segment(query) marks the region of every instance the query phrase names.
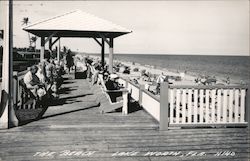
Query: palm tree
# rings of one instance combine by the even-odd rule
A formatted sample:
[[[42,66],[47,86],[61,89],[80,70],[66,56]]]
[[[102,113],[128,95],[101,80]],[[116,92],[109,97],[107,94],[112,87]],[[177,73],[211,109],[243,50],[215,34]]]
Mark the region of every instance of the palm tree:
[[[21,25],[26,25],[27,27],[28,24],[29,22],[30,24],[29,19],[28,17],[24,17],[22,21],[23,24]]]
[[[32,48],[33,46],[35,51],[36,49],[36,45],[37,37],[36,36],[32,36],[30,42],[31,40]]]
[[[22,21],[22,25],[26,25],[27,26],[30,22],[28,17],[24,17]],[[32,41],[29,33],[28,31],[29,45],[30,49],[32,46]]]

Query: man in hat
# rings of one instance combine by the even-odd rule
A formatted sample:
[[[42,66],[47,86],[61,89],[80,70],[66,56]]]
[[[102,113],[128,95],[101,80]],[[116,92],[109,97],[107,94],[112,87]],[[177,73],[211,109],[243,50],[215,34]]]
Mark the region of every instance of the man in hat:
[[[107,89],[110,90],[116,90],[120,89],[118,82],[116,80],[118,79],[118,75],[114,74],[110,74],[106,83],[105,84]]]
[[[119,79],[118,75],[114,74],[110,74],[107,81],[106,81],[105,85],[108,91],[109,90],[119,90],[120,88],[119,83],[117,81],[118,77]],[[108,93],[112,102],[116,102],[117,97],[122,96],[122,93],[120,92],[112,92]]]

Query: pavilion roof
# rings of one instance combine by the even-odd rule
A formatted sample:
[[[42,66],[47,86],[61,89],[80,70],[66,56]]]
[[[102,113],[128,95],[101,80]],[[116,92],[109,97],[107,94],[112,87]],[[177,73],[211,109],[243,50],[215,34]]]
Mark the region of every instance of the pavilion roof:
[[[76,10],[76,11],[69,12],[61,15],[46,19],[30,25],[22,29],[33,34],[40,37],[45,36],[43,37],[48,37],[52,34],[54,34],[53,37],[87,37],[92,38],[90,37],[101,38],[100,34],[104,35],[106,37],[112,37],[114,38],[132,32],[132,31],[125,28],[121,26],[95,16],[88,13],[86,13],[80,10]]]

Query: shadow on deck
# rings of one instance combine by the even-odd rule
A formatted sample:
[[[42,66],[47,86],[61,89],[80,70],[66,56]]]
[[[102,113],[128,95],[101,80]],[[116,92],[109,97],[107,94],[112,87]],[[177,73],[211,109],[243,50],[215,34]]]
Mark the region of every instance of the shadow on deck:
[[[144,161],[177,160],[226,160],[237,160],[242,161],[247,160],[249,152],[249,146],[248,129],[244,128],[218,128],[196,129],[176,129],[165,131],[158,131],[158,123],[153,120],[145,111],[139,108],[133,109],[128,115],[124,116],[119,112],[100,114],[96,100],[96,96],[87,80],[79,79],[75,80],[70,76],[62,86],[63,91],[60,95],[59,101],[53,106],[49,106],[41,119],[22,126],[6,130],[0,130],[0,161],[19,160],[51,160],[55,161],[70,160],[96,160],[107,161],[116,160],[123,161],[127,160],[131,161],[138,160]]]

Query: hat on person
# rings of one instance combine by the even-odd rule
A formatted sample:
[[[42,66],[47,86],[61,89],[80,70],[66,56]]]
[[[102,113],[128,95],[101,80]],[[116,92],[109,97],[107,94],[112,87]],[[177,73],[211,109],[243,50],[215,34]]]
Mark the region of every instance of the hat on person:
[[[118,75],[116,74],[110,74],[110,79],[117,79],[118,77]]]
[[[35,65],[34,65],[30,67],[30,71],[33,70],[38,70],[38,67]]]

